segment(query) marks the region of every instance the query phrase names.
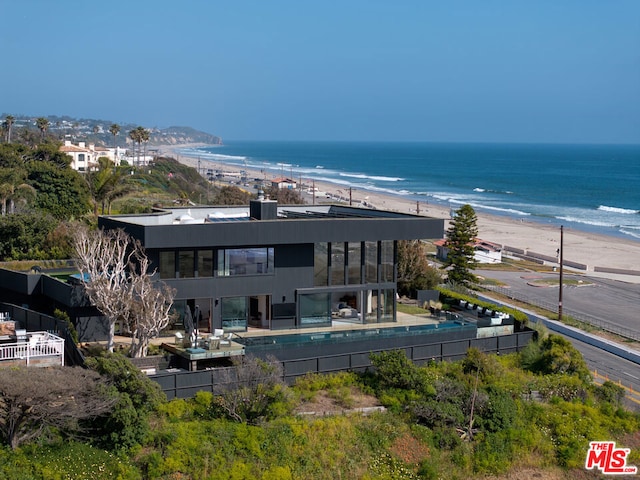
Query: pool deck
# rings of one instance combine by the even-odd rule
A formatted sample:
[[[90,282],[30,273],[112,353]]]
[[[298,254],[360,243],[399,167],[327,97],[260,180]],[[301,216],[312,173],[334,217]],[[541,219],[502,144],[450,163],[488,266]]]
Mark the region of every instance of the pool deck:
[[[411,315],[397,312],[397,322],[386,322],[365,324],[334,320],[331,326],[288,329],[270,330],[253,327],[248,327],[247,331],[234,333],[234,337],[242,338],[259,337],[336,332],[350,330],[360,330],[394,328],[405,326],[416,326],[442,323],[437,317],[429,315]],[[229,345],[221,345],[215,349],[201,348],[194,352],[181,345],[177,345],[166,337],[161,337],[153,340],[153,343],[160,344],[163,349],[184,359],[188,362],[189,370],[198,370],[198,362],[240,356],[245,355],[245,346],[238,342],[232,340]],[[201,331],[204,338],[210,334],[206,331]]]
[[[347,330],[361,330],[391,328],[403,326],[425,325],[441,323],[438,318],[430,315],[413,315],[397,312],[397,322],[365,323],[366,324],[336,320],[332,320],[332,326],[302,328],[270,330],[253,327],[249,327],[247,331],[238,334],[239,337],[249,337],[279,335],[298,334],[305,334],[325,332],[331,332]]]

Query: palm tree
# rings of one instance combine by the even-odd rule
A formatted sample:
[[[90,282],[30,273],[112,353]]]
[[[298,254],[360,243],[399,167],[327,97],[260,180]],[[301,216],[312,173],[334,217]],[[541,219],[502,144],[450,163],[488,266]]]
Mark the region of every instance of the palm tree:
[[[5,127],[7,131],[7,143],[11,143],[11,139],[12,127],[15,122],[15,118],[11,115],[7,115],[3,124]]]
[[[140,130],[143,127],[137,127],[129,132],[129,136],[132,141],[134,145],[134,156],[135,158],[135,145],[136,143],[140,144],[141,141]],[[138,162],[134,158],[134,167]],[[139,158],[139,154],[138,152],[138,156]]]
[[[15,169],[1,169],[0,176],[2,179],[0,185],[0,213],[2,216],[15,213],[15,207],[18,202],[26,202],[36,197],[36,190],[30,185],[26,183],[26,173]]]
[[[36,189],[32,186],[26,183],[23,183],[13,187],[8,198],[9,203],[8,214],[15,214],[15,206],[17,202],[27,203],[35,198],[37,193]]]
[[[44,117],[40,117],[36,119],[36,124],[38,128],[41,132],[41,140],[44,140],[47,129],[48,131],[49,125],[49,120]]]
[[[113,135],[114,141],[114,159],[117,159],[117,155],[118,149],[116,139],[116,137],[120,131],[120,127],[119,125],[114,123],[115,124],[111,124],[109,128],[109,132]],[[116,164],[118,163],[117,161]]]
[[[122,183],[123,176],[122,171],[114,167],[113,162],[105,156],[98,159],[99,166],[98,170],[90,172],[85,177],[88,183],[89,188],[94,201],[94,215],[98,215],[98,205],[101,204],[101,213],[104,214],[107,205],[110,211],[111,202],[115,199],[121,197],[130,191],[130,187]]]
[[[139,126],[129,132],[129,136],[134,143],[138,143],[138,152],[137,162],[138,166],[140,162],[140,151],[142,142],[148,142],[150,137],[150,132],[141,126]],[[146,155],[146,149],[145,152]]]
[[[148,142],[150,139],[150,131],[146,129],[142,128],[141,133],[140,131],[141,139],[145,144],[144,153],[143,157],[146,161],[146,146]]]

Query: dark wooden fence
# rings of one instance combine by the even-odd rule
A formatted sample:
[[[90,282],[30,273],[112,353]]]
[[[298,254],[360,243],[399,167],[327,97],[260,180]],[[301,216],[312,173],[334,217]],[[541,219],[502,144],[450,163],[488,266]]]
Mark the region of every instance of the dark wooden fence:
[[[487,353],[507,354],[519,351],[527,345],[535,333],[531,329],[509,335],[481,338],[473,338],[433,343],[417,344],[401,348],[411,360],[418,364],[423,364],[430,361],[453,361],[463,359],[468,349],[472,347]],[[371,367],[370,354],[397,348],[387,348],[381,341],[378,348],[362,351],[347,351],[343,353],[281,360],[283,368],[285,381],[290,384],[298,377],[310,373],[330,373],[340,371],[364,371]],[[189,371],[177,369],[170,369],[149,377],[159,384],[169,399],[178,398],[191,398],[199,391],[212,392],[230,378],[227,367],[196,371]]]

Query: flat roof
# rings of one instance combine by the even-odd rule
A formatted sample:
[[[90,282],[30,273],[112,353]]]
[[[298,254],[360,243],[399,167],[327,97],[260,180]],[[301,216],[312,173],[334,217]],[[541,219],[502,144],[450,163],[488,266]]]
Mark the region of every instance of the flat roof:
[[[250,216],[250,206],[200,206],[169,208],[158,209],[152,213],[140,214],[103,216],[120,222],[143,226],[170,225],[187,225],[211,223],[225,223],[240,222],[252,220]],[[285,205],[277,207],[277,220],[298,219],[361,218],[371,219],[380,218],[430,218],[424,216],[381,210],[377,210],[339,205],[328,205]]]

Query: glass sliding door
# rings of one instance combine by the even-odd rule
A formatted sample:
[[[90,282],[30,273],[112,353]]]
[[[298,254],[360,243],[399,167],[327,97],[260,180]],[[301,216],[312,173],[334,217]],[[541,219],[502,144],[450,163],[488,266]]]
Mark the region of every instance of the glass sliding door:
[[[382,296],[381,306],[382,308],[380,322],[395,322],[395,313],[394,309],[395,303],[395,291],[392,289],[386,289],[381,292]]]
[[[245,331],[247,327],[248,310],[246,297],[230,297],[221,299],[221,312],[222,328],[226,331]]]
[[[364,292],[365,296],[364,305],[365,303],[365,308],[364,315],[365,323],[378,323],[378,290],[368,290]]]
[[[331,326],[331,293],[319,293],[317,294],[302,294],[298,296],[300,313],[300,327],[321,326]]]

